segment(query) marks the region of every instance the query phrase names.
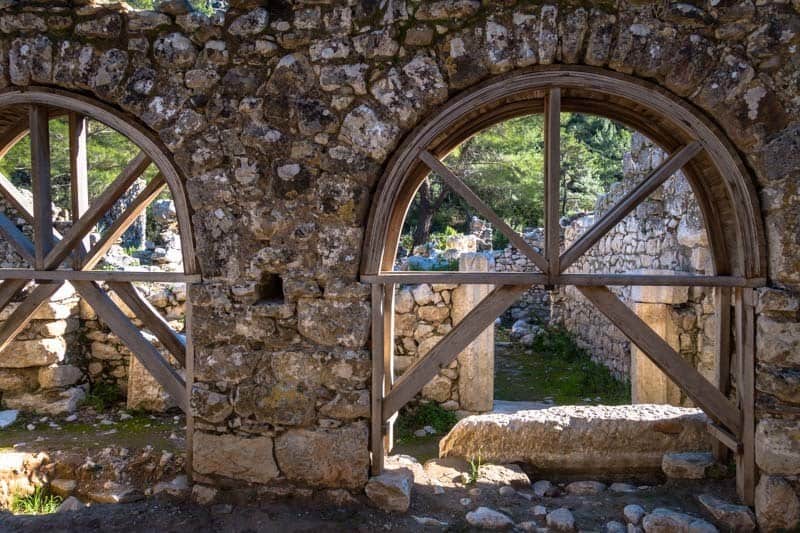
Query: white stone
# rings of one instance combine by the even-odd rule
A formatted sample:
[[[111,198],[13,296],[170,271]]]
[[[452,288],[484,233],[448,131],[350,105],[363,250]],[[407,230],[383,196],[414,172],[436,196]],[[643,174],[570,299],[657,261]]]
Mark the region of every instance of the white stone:
[[[0,412],[0,429],[4,429],[12,424],[16,421],[19,411],[17,410],[4,410]]]
[[[756,519],[749,507],[741,505],[737,505],[727,502],[709,494],[703,494],[697,498],[705,508],[714,518],[719,524],[730,530],[743,533],[748,532],[756,531]]]
[[[548,528],[549,528],[555,531],[566,532],[570,532],[575,530],[575,521],[572,512],[568,509],[564,507],[554,510],[547,514],[546,521]]]
[[[411,290],[414,300],[418,305],[423,306],[432,303],[434,299],[434,292],[431,288],[429,284],[424,284],[424,283],[416,286]]]
[[[515,524],[511,518],[504,514],[486,507],[478,507],[476,510],[466,513],[466,521],[472,526],[487,529],[497,530],[509,528]]]
[[[658,508],[643,518],[642,522],[645,533],[673,533],[678,531],[690,533],[709,533],[718,531],[716,527],[704,520],[682,513],[663,508]]]
[[[757,425],[755,438],[756,454],[756,462],[759,468],[769,474],[777,474],[781,475],[800,474],[800,421],[776,419],[761,419]]]
[[[61,337],[56,338],[51,338],[31,340],[20,340],[11,342],[7,348],[3,351],[3,357],[0,357],[0,367],[9,368],[20,368],[42,366],[50,365],[64,359],[66,351],[66,341]]]
[[[375,506],[383,510],[389,512],[406,512],[410,506],[411,498],[411,491],[413,483],[413,475],[410,469],[404,468],[399,468],[387,471],[380,475],[370,478],[365,487],[365,493]]]
[[[662,461],[662,470],[668,478],[687,479],[701,479],[705,477],[707,470],[715,464],[714,456],[709,452],[684,452],[682,453],[670,453],[664,454]]]
[[[635,504],[629,504],[624,507],[623,512],[626,519],[629,523],[635,525],[639,525],[643,517],[647,514],[644,508],[639,505]]]

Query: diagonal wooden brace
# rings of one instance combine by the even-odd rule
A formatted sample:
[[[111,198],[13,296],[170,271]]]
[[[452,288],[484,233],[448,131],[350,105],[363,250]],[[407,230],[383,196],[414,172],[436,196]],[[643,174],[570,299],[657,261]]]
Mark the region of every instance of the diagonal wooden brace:
[[[64,283],[55,283],[47,283],[37,286],[21,303],[2,324],[0,328],[0,351],[4,350],[10,343],[27,325],[33,318],[38,309],[52,297]]]

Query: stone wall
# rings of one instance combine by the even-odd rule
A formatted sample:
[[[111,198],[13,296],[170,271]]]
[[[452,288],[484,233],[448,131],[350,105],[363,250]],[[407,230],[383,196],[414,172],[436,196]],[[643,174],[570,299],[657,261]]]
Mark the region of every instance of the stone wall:
[[[537,323],[548,323],[551,317],[551,307],[550,294],[541,286],[536,286],[522,295],[519,300],[508,309],[504,315],[507,320],[513,322],[521,320]],[[495,253],[495,271],[500,272],[534,272],[539,270],[527,257],[514,247],[509,245],[503,250]],[[536,250],[543,254],[543,246],[544,236],[540,227],[522,234],[526,241]]]
[[[790,435],[799,431],[798,401],[786,394],[800,365],[795,356],[800,318],[790,303],[800,286],[797,176],[800,171],[796,49],[800,36],[797,2],[588,3],[482,2],[475,0],[303,3],[237,1],[214,18],[188,12],[179,1],[162,2],[159,12],[129,12],[117,5],[102,7],[82,2],[6,3],[0,15],[0,87],[46,85],[87,93],[138,118],[167,148],[185,176],[203,281],[190,288],[196,354],[193,397],[195,481],[213,485],[255,482],[355,488],[365,484],[368,468],[367,406],[370,353],[368,288],[357,281],[368,209],[384,165],[398,142],[441,102],[487,78],[517,68],[555,63],[592,65],[646,79],[689,101],[719,125],[754,173],[767,230],[770,291],[759,293],[758,442],[762,472],[757,513],[765,525],[772,505],[794,494],[790,480],[800,472],[800,449]],[[779,331],[782,349],[763,332]],[[774,306],[780,318],[765,315]]]

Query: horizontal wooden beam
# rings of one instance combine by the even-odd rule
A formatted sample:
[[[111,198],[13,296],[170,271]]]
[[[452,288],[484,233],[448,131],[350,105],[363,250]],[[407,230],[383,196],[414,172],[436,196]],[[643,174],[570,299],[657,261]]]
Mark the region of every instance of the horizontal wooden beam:
[[[724,428],[712,422],[708,422],[706,426],[707,431],[718,441],[723,444],[729,449],[736,454],[741,453],[742,449],[742,443],[732,434]]]
[[[422,358],[416,361],[397,381],[392,389],[384,398],[382,409],[384,421],[388,419],[415,396],[440,370],[450,364],[480,333],[493,324],[497,317],[516,301],[529,287],[525,285],[498,286],[474,308]],[[376,358],[383,354],[374,354]]]
[[[528,285],[545,284],[547,280],[547,275],[538,273],[475,272],[467,272],[417,271],[411,272],[384,272],[377,275],[361,275],[361,281],[367,283],[417,284],[424,283],[459,284],[483,284],[506,285]]]
[[[490,207],[486,204],[458,177],[444,165],[441,161],[428,151],[422,151],[419,155],[420,160],[443,179],[447,186],[455,192],[492,224],[496,230],[500,231],[522,253],[526,256],[543,272],[547,272],[548,268],[547,260],[539,253],[517,232],[512,228]]]
[[[611,274],[562,274],[554,278],[557,285],[592,286],[678,286],[721,287],[763,287],[767,281],[763,278],[748,278],[733,276],[708,276],[687,274],[663,275]],[[409,284],[434,283],[449,284],[539,285],[546,285],[549,280],[547,276],[539,273],[491,272],[396,271],[398,272],[384,272],[374,275],[361,275],[361,281],[367,283],[386,283]]]
[[[645,354],[702,409],[713,419],[721,423],[734,435],[740,435],[742,426],[739,410],[713,385],[685,360],[663,339],[606,287],[584,287],[577,288],[603,314],[632,342]]]
[[[175,401],[184,412],[188,412],[189,407],[188,394],[185,381],[177,371],[147,339],[143,336],[139,330],[122,312],[103,290],[98,287],[95,283],[86,281],[74,281],[73,286],[111,330],[115,334],[119,337],[149,372]]]
[[[0,269],[0,280],[43,280],[68,281],[133,282],[176,283],[191,283],[200,281],[202,277],[198,274],[186,274],[181,272],[117,271],[100,271],[90,270],[86,271],[66,270]]]
[[[185,367],[186,359],[186,349],[185,338],[173,330],[167,322],[155,308],[143,297],[133,285],[127,282],[110,282],[109,286],[135,314],[137,318],[143,322],[144,326],[154,334],[181,365],[181,367]]]

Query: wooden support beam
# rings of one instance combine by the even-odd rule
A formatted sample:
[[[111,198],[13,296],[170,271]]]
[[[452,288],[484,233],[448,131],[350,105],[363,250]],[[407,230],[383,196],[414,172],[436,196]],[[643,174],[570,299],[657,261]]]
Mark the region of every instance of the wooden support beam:
[[[31,158],[31,173],[33,197],[33,215],[35,258],[35,268],[44,270],[46,262],[45,258],[50,252],[53,246],[53,222],[52,211],[50,154],[49,137],[49,114],[46,107],[39,105],[31,105],[29,113]]]
[[[394,339],[394,316],[395,284],[388,283],[383,286],[383,343],[383,358],[384,362],[383,369],[385,378],[384,381],[384,396],[393,388],[395,380],[394,357],[395,340]],[[396,417],[391,417],[384,422],[384,450],[387,455],[391,453],[394,443],[394,424]]]
[[[575,241],[572,245],[560,258],[560,271],[564,271],[576,261],[609,231],[669,178],[677,172],[702,150],[702,145],[698,142],[692,142],[672,154],[656,169],[601,217],[597,222]]]
[[[0,268],[0,280],[37,280],[74,281],[125,282],[188,283],[200,281],[202,277],[198,274],[186,274],[181,272],[139,271],[111,271],[89,270],[85,271],[75,270],[43,270],[21,269],[6,269]]]
[[[38,286],[30,293],[0,326],[0,351],[4,350],[10,343],[29,323],[38,309],[51,298],[50,297],[58,291],[63,283],[47,283]]]
[[[738,364],[737,369],[738,373],[737,388],[739,407],[741,414],[741,435],[742,451],[736,457],[736,467],[737,491],[743,503],[750,506],[754,505],[755,491],[757,480],[757,470],[755,460],[755,300],[754,290],[747,288],[736,289],[735,299],[736,303],[736,344]]]
[[[384,389],[384,344],[383,287],[378,284],[372,284],[371,313],[371,336],[372,358],[370,442],[371,460],[371,472],[373,476],[382,474],[384,467],[384,437],[383,432],[384,422],[383,411]]]
[[[0,193],[11,206],[27,223],[33,225],[33,207],[28,198],[23,195],[6,177],[0,174]]]
[[[26,286],[29,281],[28,279],[15,279],[13,280],[4,280],[0,286],[0,310],[6,307],[22,289]]]
[[[179,363],[181,367],[185,367],[186,361],[186,350],[185,337],[174,331],[162,316],[138,291],[130,282],[109,282],[109,286],[135,314],[143,323],[145,328],[155,335]]]
[[[367,283],[419,284],[424,283],[472,284],[515,285],[526,285],[545,284],[547,280],[547,275],[536,273],[459,272],[423,271],[383,272],[377,275],[361,275],[361,281]]]
[[[737,440],[735,436],[725,429],[718,425],[711,422],[709,422],[706,427],[707,431],[716,439],[714,443],[724,446],[727,451],[731,451],[737,454],[741,453],[742,449],[742,445],[741,442]],[[727,458],[725,458],[721,464],[727,464]]]
[[[419,156],[420,160],[434,172],[440,176],[448,186],[492,224],[498,230],[505,235],[514,246],[527,257],[543,272],[547,272],[547,260],[535,250],[520,234],[515,231],[498,215],[475,194],[466,184],[444,165],[441,161],[428,151],[422,151]]]
[[[715,322],[715,331],[716,377],[718,390],[727,397],[730,393],[731,351],[731,289],[727,287],[715,287],[714,292]],[[716,460],[722,464],[728,464],[730,443],[726,442],[716,433],[712,432],[716,439],[713,445],[713,450]]]
[[[552,88],[545,94],[544,105],[544,160],[545,172],[544,195],[544,206],[545,220],[544,224],[545,240],[545,254],[549,267],[548,271],[551,285],[555,283],[555,277],[562,271],[559,267],[560,239],[559,207],[560,203],[560,179],[561,175],[560,160],[560,128],[561,94],[560,89]]]
[[[741,435],[742,426],[738,411],[732,403],[677,353],[672,349],[670,345],[656,333],[608,289],[604,287],[578,287],[579,291],[623,333],[632,342],[637,346],[702,409],[712,418],[723,425],[734,435]]]
[[[422,358],[416,361],[397,381],[384,400],[383,407],[383,420],[387,420],[418,393],[440,370],[452,362],[481,332],[494,323],[495,319],[519,298],[530,287],[526,285],[498,286],[474,308]]]
[[[73,286],[108,326],[114,334],[118,336],[158,382],[173,398],[181,409],[185,412],[189,410],[188,394],[185,381],[174,368],[151,343],[146,340],[139,330],[122,312],[113,302],[104,291],[93,282],[87,281],[72,281]]]
[[[150,159],[141,151],[126,167],[110,185],[91,204],[86,212],[72,227],[69,231],[52,250],[46,259],[47,269],[56,268],[69,254],[73,248],[77,247],[100,219],[128,189],[137,178],[141,176],[150,164]]]
[[[581,286],[622,286],[626,285],[635,286],[672,286],[727,287],[757,287],[764,286],[766,280],[762,278],[754,278],[750,279],[738,276],[711,276],[675,273],[668,275],[629,274],[562,274],[556,278],[557,284]]]
[[[73,223],[77,222],[84,213],[88,210],[89,204],[88,177],[88,150],[87,146],[88,126],[88,121],[86,117],[77,113],[70,112],[68,125],[69,131],[70,169],[71,217]],[[88,235],[82,239],[84,249],[89,249],[90,244]]]
[[[147,185],[128,206],[123,213],[118,216],[109,228],[105,231],[100,239],[89,251],[85,256],[81,269],[86,270],[93,268],[104,257],[108,250],[117,240],[133,223],[140,214],[154,201],[167,185],[163,176],[159,173]]]
[[[30,241],[5,214],[0,213],[0,234],[8,241],[23,260],[33,267],[35,260],[35,250],[33,245]]]

